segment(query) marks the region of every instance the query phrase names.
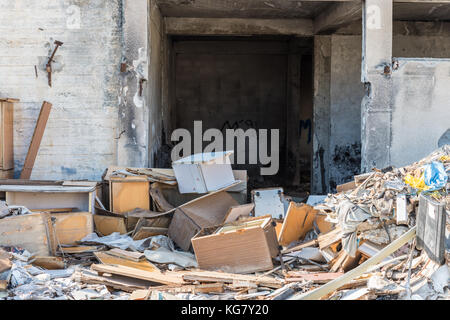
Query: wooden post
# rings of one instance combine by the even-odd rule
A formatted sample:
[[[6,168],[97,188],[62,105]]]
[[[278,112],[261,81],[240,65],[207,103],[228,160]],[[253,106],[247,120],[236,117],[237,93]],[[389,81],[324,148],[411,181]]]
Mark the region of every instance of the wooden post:
[[[42,105],[40,113],[31,142],[21,175],[19,179],[29,180],[34,166],[35,161],[41,142],[50,113],[52,105],[51,103],[44,101],[43,105]]]

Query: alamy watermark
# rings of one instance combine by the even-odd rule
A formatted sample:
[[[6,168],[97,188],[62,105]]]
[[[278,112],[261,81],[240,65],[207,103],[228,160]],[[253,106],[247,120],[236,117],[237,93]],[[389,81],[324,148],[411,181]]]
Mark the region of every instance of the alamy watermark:
[[[177,129],[173,131],[171,138],[171,142],[179,142],[173,149],[171,155],[172,161],[176,161],[184,157],[194,154],[224,152],[224,145],[226,150],[236,150],[236,162],[232,156],[231,161],[232,164],[251,164],[253,165],[260,164],[267,167],[261,167],[260,171],[261,175],[268,176],[277,174],[279,170],[279,129],[271,129],[269,135],[269,129],[249,129],[245,131],[242,129],[226,129],[225,136],[221,130],[217,129],[209,129],[203,132],[203,128],[202,121],[194,121],[194,138],[187,129]],[[211,142],[206,146],[203,150],[203,142]],[[247,160],[247,149],[248,151],[248,163]],[[192,151],[192,141],[194,147]]]

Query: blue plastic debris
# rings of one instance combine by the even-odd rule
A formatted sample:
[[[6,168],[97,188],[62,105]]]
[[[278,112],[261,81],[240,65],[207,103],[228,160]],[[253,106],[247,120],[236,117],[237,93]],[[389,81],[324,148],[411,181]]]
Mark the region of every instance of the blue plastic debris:
[[[424,177],[424,181],[427,186],[432,187],[426,192],[438,190],[445,187],[448,180],[448,176],[445,170],[444,165],[440,162],[435,161],[425,166]]]

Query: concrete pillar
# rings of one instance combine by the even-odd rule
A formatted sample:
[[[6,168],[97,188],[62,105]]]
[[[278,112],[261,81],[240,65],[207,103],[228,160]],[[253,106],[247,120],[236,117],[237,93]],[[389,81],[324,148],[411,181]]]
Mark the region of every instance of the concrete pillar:
[[[366,172],[376,167],[381,169],[387,167],[390,163],[391,124],[393,95],[391,74],[392,62],[392,31],[393,19],[392,15],[393,7],[393,0],[364,0],[363,5],[363,47],[362,70],[362,80],[365,84],[366,94],[362,102],[362,171]]]
[[[313,122],[314,126],[313,145],[312,183],[311,190],[312,194],[325,194],[329,192],[329,177],[330,155],[329,149],[330,137],[330,97],[331,65],[331,36],[314,36],[314,101]]]
[[[140,167],[148,167],[148,134],[149,130],[148,101],[149,92],[148,87],[149,80],[148,71],[149,52],[148,47],[148,21],[149,9],[148,0],[122,0],[123,10],[123,33],[122,44],[123,48],[120,86],[119,109],[119,120],[118,153],[117,165],[121,166]]]

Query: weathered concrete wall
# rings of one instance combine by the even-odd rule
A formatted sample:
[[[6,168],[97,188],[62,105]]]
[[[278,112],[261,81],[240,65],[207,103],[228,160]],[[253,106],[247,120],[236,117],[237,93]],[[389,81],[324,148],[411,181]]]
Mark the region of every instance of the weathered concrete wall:
[[[417,161],[426,156],[438,147],[438,141],[450,127],[450,109],[449,105],[450,97],[450,59],[397,59],[399,66],[393,73],[394,99],[392,118],[391,161],[393,166],[402,166]]]
[[[361,41],[355,41],[355,37],[351,36],[332,36],[331,73],[331,82],[330,93],[331,97],[330,118],[330,161],[330,187],[333,189],[338,185],[348,181],[352,179],[354,175],[360,173],[361,155],[361,114],[360,110],[361,102],[364,92],[363,86],[360,82],[361,72]]]
[[[102,173],[108,166],[117,162],[118,113],[119,71],[121,52],[121,0],[97,0],[93,1],[71,0],[47,0],[37,1],[15,0],[0,0],[0,96],[18,98],[22,101],[16,105],[14,126],[16,177],[21,171],[43,100],[51,102],[53,106],[32,175],[32,179],[100,179]],[[55,59],[52,89],[48,85],[47,74],[45,70],[46,60],[53,48],[54,39],[65,43],[58,51]],[[35,74],[35,65],[38,70],[38,79]]]
[[[361,168],[358,159],[361,155],[356,152],[361,145],[361,100],[364,94],[364,84],[360,82],[361,46],[362,39],[360,35],[334,35],[330,36],[315,36],[314,76],[315,80],[314,93],[314,128],[313,185],[312,192],[317,193],[329,192],[329,187],[349,181],[355,172],[360,172]],[[449,58],[450,46],[450,33],[446,32],[446,25],[440,24],[438,29],[443,31],[439,33],[432,23],[426,23],[423,30],[418,28],[423,25],[403,23],[397,27],[397,31],[393,38],[393,57],[416,57],[421,58],[430,57]],[[433,150],[437,145],[437,141],[449,126],[444,129],[438,127],[433,135],[435,141],[428,140],[433,147],[417,146],[423,150]],[[403,162],[398,158],[397,151],[392,150],[392,163],[395,164],[419,160],[404,156]],[[398,135],[393,141],[392,147],[396,147],[400,140]],[[393,120],[393,131],[399,125]],[[418,93],[422,94],[424,89],[419,87]],[[404,30],[409,30],[410,34],[406,34]],[[418,121],[420,117],[412,116]]]

